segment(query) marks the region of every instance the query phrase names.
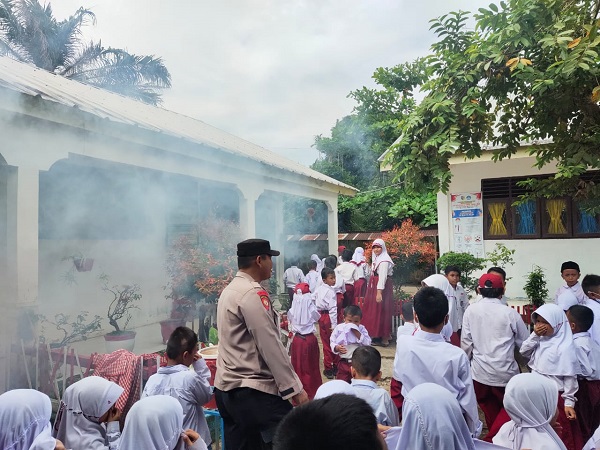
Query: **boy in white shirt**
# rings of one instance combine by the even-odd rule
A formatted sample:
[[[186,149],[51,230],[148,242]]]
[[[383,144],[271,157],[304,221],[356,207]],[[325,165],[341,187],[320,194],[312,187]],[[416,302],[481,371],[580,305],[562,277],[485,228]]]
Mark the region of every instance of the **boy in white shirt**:
[[[463,350],[446,342],[440,333],[443,327],[448,321],[449,302],[443,291],[432,287],[424,287],[416,293],[413,300],[414,306],[415,320],[421,328],[412,336],[398,336],[396,355],[397,361],[402,361],[402,367],[397,375],[402,387],[401,393],[405,397],[417,385],[428,382],[435,383],[448,389],[458,400],[469,428],[474,437],[478,436],[483,426],[479,420],[476,399],[472,381],[469,360]]]
[[[594,320],[594,312],[589,308],[582,305],[573,305],[567,312],[567,318],[573,333],[573,339],[580,368],[578,375],[578,390],[576,394],[577,401],[575,405],[575,410],[584,442],[590,439],[594,432],[600,425],[600,347],[591,339],[589,331]]]
[[[402,386],[399,380],[400,376],[400,371],[402,370],[403,362],[398,357],[398,347],[396,347],[396,351],[393,368],[393,373],[390,386],[390,394],[393,401],[397,408],[399,415],[401,416],[403,401],[404,400],[401,392]],[[412,336],[418,328],[418,326],[414,321],[413,302],[407,302],[402,304],[401,309],[401,318],[404,323],[398,327],[396,336]]]
[[[589,331],[592,339],[600,346],[600,276],[591,274],[587,274],[582,281],[581,286],[586,296],[586,298],[583,305],[593,310],[594,315],[594,321]]]
[[[464,314],[461,346],[471,360],[472,377],[477,401],[484,414],[488,429],[488,433],[484,440],[490,442],[504,423],[510,420],[509,415],[502,413],[505,388],[511,378],[519,373],[519,367],[515,357],[515,348],[519,348],[529,336],[528,330],[521,317],[515,309],[506,307],[500,300],[504,293],[504,282],[500,276],[490,273],[480,277],[478,287],[482,299],[468,308]]]
[[[327,267],[321,270],[322,283],[316,289],[313,295],[317,309],[320,314],[319,323],[319,333],[323,349],[324,375],[329,379],[333,379],[337,368],[338,358],[333,352],[330,345],[331,331],[337,326],[337,306],[336,295],[333,289],[336,279],[334,270]]]
[[[354,283],[357,278],[357,266],[351,262],[352,257],[352,253],[350,250],[344,249],[341,254],[342,262],[335,270],[337,275],[341,277],[345,286],[345,291],[343,295],[343,306],[345,307],[355,303],[355,298]]]
[[[365,327],[360,324],[362,317],[362,311],[357,305],[349,305],[344,310],[344,322],[337,325],[331,334],[330,343],[331,349],[335,354],[340,356],[336,378],[350,383],[352,378],[351,369],[351,364],[354,351],[360,346],[367,346],[371,344],[371,339]]]
[[[316,261],[310,260],[307,264],[309,271],[305,277],[305,282],[308,283],[309,287],[311,293],[314,293],[319,284],[320,278],[321,280],[321,275],[316,271],[317,265]]]
[[[379,352],[376,348],[369,346],[364,346],[356,349],[353,354],[351,371],[352,377],[351,384],[356,396],[365,400],[372,408],[377,420],[378,424],[386,426],[399,426],[399,417],[397,409],[387,391],[376,384],[381,379],[381,356]]]
[[[566,290],[573,291],[580,305],[585,303],[586,295],[579,282],[580,274],[580,267],[575,261],[567,261],[562,263],[561,268],[561,278],[564,280],[565,284],[558,289],[555,295],[554,303],[558,304],[558,296]]]
[[[285,270],[284,275],[284,283],[287,289],[291,305],[295,291],[295,286],[300,283],[305,283],[305,277],[303,271],[297,267],[297,262],[295,261],[289,268]]]
[[[202,406],[210,400],[211,395],[210,384],[210,371],[201,355],[198,353],[199,347],[197,335],[194,331],[187,327],[182,326],[175,329],[169,338],[166,351],[168,366],[160,367],[157,372],[149,378],[143,392],[142,397],[157,395],[168,395],[179,400],[183,408],[184,418],[183,429],[191,429],[197,431],[208,447],[212,441]],[[189,365],[193,365],[194,371],[189,370]]]
[[[457,324],[458,328],[457,333],[460,339],[462,331],[462,324],[465,311],[469,305],[469,300],[465,290],[460,283],[461,273],[460,269],[456,266],[449,265],[444,269],[444,273],[455,292],[455,300],[454,305]]]

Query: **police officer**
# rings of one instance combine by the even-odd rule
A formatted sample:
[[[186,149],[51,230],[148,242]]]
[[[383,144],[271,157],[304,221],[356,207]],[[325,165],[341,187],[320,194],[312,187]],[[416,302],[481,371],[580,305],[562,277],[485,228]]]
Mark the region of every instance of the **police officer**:
[[[218,301],[217,324],[219,339],[219,348],[215,381],[215,395],[218,408],[224,423],[225,443],[227,450],[270,449],[273,436],[278,423],[292,408],[290,401],[297,405],[308,401],[308,397],[292,366],[286,351],[281,342],[275,314],[268,294],[259,283],[270,278],[272,269],[272,256],[278,256],[281,252],[271,249],[269,241],[260,239],[250,239],[237,244],[238,271],[235,277],[223,291]]]

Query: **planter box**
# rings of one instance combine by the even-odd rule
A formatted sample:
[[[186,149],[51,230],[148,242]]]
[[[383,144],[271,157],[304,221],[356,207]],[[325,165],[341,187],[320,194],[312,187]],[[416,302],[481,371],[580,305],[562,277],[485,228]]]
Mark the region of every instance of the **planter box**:
[[[116,350],[123,349],[130,351],[133,351],[135,344],[135,340],[136,332],[134,331],[126,330],[119,333],[114,334],[110,333],[104,335],[107,353],[111,353]]]

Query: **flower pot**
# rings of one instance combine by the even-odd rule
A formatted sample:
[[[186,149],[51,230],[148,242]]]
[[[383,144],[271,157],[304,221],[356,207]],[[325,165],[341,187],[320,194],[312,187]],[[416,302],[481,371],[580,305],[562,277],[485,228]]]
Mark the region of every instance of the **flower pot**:
[[[88,272],[92,270],[94,262],[94,259],[90,258],[74,258],[73,261],[75,267],[78,272]]]
[[[186,322],[185,319],[175,318],[171,318],[173,319],[168,319],[160,321],[161,333],[163,344],[166,344],[170,336],[175,329],[180,326],[185,326]]]
[[[116,350],[123,349],[130,351],[133,351],[135,344],[135,340],[136,332],[129,330],[126,330],[118,332],[112,332],[104,335],[107,353],[111,353]]]

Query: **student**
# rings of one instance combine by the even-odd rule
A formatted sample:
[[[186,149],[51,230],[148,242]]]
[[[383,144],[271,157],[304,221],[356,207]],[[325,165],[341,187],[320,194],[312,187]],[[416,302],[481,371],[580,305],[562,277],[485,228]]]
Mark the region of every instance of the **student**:
[[[500,447],[479,441],[473,438],[464,418],[456,397],[445,388],[433,383],[424,383],[414,388],[408,395],[403,408],[403,424],[397,439],[390,439],[386,434],[386,441],[390,450],[423,450],[442,449],[447,450],[500,449]]]
[[[572,331],[577,357],[579,363],[577,400],[575,408],[582,436],[583,442],[589,440],[594,432],[600,425],[600,347],[590,337],[589,330],[594,320],[593,311],[584,305],[574,305],[567,311],[567,317]]]
[[[579,303],[573,292],[569,290],[566,290],[559,295],[557,299],[557,303],[560,308],[565,312],[569,310],[572,306],[580,304]]]
[[[465,311],[469,305],[469,300],[465,290],[460,283],[461,273],[460,269],[456,266],[450,265],[444,269],[444,273],[454,291],[455,305],[454,303],[455,312],[457,316],[456,320],[458,327],[457,333],[459,338],[460,338],[462,330],[462,324]]]
[[[559,398],[558,416],[557,420],[563,429],[562,439],[568,449],[574,450],[576,437],[572,434],[570,420],[576,420],[575,403],[575,395],[578,389],[577,376],[579,369],[572,333],[564,311],[554,304],[544,304],[531,315],[535,323],[534,330],[530,336],[522,345],[520,351],[523,356],[530,358],[529,365],[532,372],[543,376],[553,381],[561,394]]]
[[[504,287],[506,292],[506,281],[507,275],[505,270],[500,267],[492,267],[487,270],[486,274],[494,274],[499,276],[502,278]],[[508,299],[504,293],[500,300],[501,304],[508,307]],[[483,298],[479,292],[477,292],[477,296],[473,303],[475,303],[479,301]]]
[[[371,339],[366,328],[361,324],[362,314],[361,309],[355,305],[349,305],[344,310],[344,322],[337,325],[332,332],[330,339],[330,348],[335,354],[340,356],[336,378],[350,383],[352,378],[351,369],[351,365],[354,351],[360,346],[367,346],[371,344]]]
[[[196,333],[189,328],[181,326],[175,329],[169,338],[166,349],[167,367],[160,367],[157,372],[149,378],[144,389],[142,397],[161,395],[169,395],[179,400],[183,409],[184,419],[184,428],[195,430],[200,434],[206,445],[210,445],[212,441],[202,406],[210,400],[211,396],[210,383],[210,371],[202,357],[198,352],[199,345]],[[188,370],[192,364],[194,371]]]
[[[399,413],[401,415],[403,399],[401,391],[402,386],[399,380],[401,371],[404,365],[398,356],[398,346],[396,346],[396,350],[393,367],[393,373],[390,386],[390,394],[393,401],[396,406]],[[413,302],[402,303],[401,312],[401,318],[404,323],[398,327],[396,335],[397,337],[406,335],[407,336],[412,336],[418,328],[418,326],[414,321]]]
[[[504,424],[493,440],[494,444],[517,450],[525,449],[546,450],[566,450],[565,446],[553,428],[557,414],[557,405],[558,393],[556,384],[546,377],[533,373],[523,373],[512,378],[507,385],[504,400],[504,406],[511,420]]]
[[[352,377],[351,385],[355,390],[356,396],[366,401],[372,408],[378,424],[388,426],[399,426],[399,416],[398,411],[391,398],[389,393],[384,389],[378,386],[377,383],[381,378],[381,355],[377,349],[370,346],[356,348],[352,358],[352,365],[351,369]]]
[[[398,327],[396,335],[398,336],[403,335],[413,335],[417,328],[417,324],[414,323],[413,302],[411,301],[402,304],[401,309],[401,317],[403,324]]]
[[[356,396],[355,390],[347,382],[340,380],[332,380],[324,383],[320,386],[315,395],[314,400],[321,399],[336,394],[345,394],[349,395]]]
[[[586,298],[583,304],[591,309],[594,313],[594,322],[590,330],[590,334],[593,340],[600,346],[600,276],[589,274],[583,278],[581,286],[586,296]]]
[[[528,329],[515,309],[504,306],[500,301],[505,289],[502,278],[495,274],[485,274],[480,277],[478,287],[482,300],[470,306],[465,312],[461,346],[471,360],[472,377],[478,405],[484,413],[489,433],[483,440],[490,442],[501,426],[509,420],[506,414],[502,414],[505,388],[510,379],[519,372],[519,367],[514,355],[516,348],[520,348],[529,335]]]
[[[323,374],[329,379],[333,379],[337,367],[338,357],[333,352],[330,345],[331,332],[337,325],[337,305],[336,296],[333,287],[336,281],[334,269],[324,268],[321,273],[323,283],[317,288],[313,295],[316,307],[320,314],[319,323],[319,333],[323,349],[323,357],[324,369]]]
[[[338,275],[342,278],[345,285],[345,291],[343,294],[343,306],[345,307],[355,303],[354,283],[357,278],[356,267],[355,265],[351,263],[352,253],[350,250],[344,249],[341,255],[342,262],[335,270]]]
[[[363,400],[351,395],[336,394],[307,403],[295,408],[282,420],[275,434],[273,450],[382,450],[387,448],[378,429],[376,421],[370,406]]]
[[[50,422],[52,407],[50,399],[47,395],[32,389],[14,389],[0,395],[0,449],[21,450],[65,450],[63,443],[52,436]]]
[[[337,323],[341,323],[343,320],[343,308],[345,288],[345,283],[343,278],[337,270],[338,260],[334,255],[330,255],[324,259],[324,266],[333,270],[334,270],[335,276],[335,282],[332,287],[336,296],[337,314]]]
[[[314,293],[319,283],[320,278],[320,273],[316,271],[317,264],[314,260],[310,260],[307,264],[309,271],[305,277],[305,282],[308,283],[309,287],[311,293]]]
[[[303,271],[297,267],[297,261],[294,261],[292,265],[284,271],[284,283],[286,287],[289,297],[291,304],[295,291],[295,286],[300,283],[305,283],[305,277]]]
[[[339,247],[338,245],[338,255],[337,259],[338,261],[338,265],[342,264],[342,263],[344,260],[342,256],[344,251],[346,250],[346,247],[344,245],[340,245]]]
[[[450,334],[450,338],[449,341],[455,346],[460,347],[460,339],[458,333],[458,329],[462,327],[462,324],[459,324],[459,315],[457,311],[457,300],[455,296],[455,291],[450,284],[448,280],[444,275],[438,274],[434,274],[421,281],[422,286],[434,287],[442,291],[446,296],[449,307],[449,318],[447,327],[443,330],[442,335]],[[451,334],[449,332],[451,326]]]
[[[324,267],[323,263],[320,257],[316,254],[312,254],[310,258],[313,262],[314,260],[317,266],[315,270],[320,274],[322,270]]]
[[[447,343],[440,333],[443,327],[448,320],[448,300],[444,292],[436,288],[426,287],[419,290],[413,298],[414,306],[415,320],[420,326],[413,336],[398,336],[397,340],[396,357],[398,362],[402,362],[401,370],[397,374],[399,383],[402,385],[401,392],[404,397],[417,385],[428,382],[435,383],[448,389],[457,399],[464,413],[467,424],[473,436],[478,436],[482,427],[478,417],[477,405],[468,357],[463,350]]]
[[[600,428],[597,428],[593,435],[583,448],[582,450],[600,450]]]
[[[366,263],[366,259],[364,255],[364,249],[361,247],[357,247],[354,252],[351,261],[352,264],[356,266],[356,270],[354,286],[355,299],[354,304],[363,307],[359,304],[364,298],[367,284],[367,273],[368,267]]]
[[[569,290],[574,293],[579,303],[582,304],[585,302],[586,296],[579,281],[580,275],[580,269],[578,264],[573,261],[567,261],[562,263],[561,268],[561,278],[564,280],[565,284],[558,289],[555,295],[555,303],[558,303],[558,297],[562,292]]]
[[[310,293],[309,286],[307,283],[301,283],[296,286],[296,292],[290,309],[287,314],[289,322],[289,329],[294,335],[290,350],[291,362],[302,384],[310,399],[312,400],[317,390],[322,385],[322,380],[319,368],[320,353],[318,343],[315,334],[315,322],[319,321],[320,315]]]
[[[203,440],[198,433],[190,429],[183,431],[184,423],[183,410],[181,404],[171,396],[161,395],[143,398],[132,406],[126,418],[120,443],[119,450],[173,450],[177,449],[206,450],[207,448]]]
[[[62,441],[66,448],[74,450],[114,450],[118,448],[119,439],[121,435],[119,426],[120,412],[115,406],[124,391],[122,387],[101,377],[95,376],[89,376],[78,381],[67,388],[64,393],[54,426],[54,436]]]

